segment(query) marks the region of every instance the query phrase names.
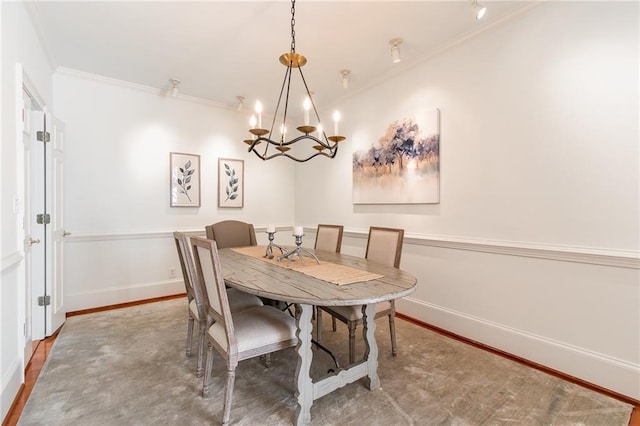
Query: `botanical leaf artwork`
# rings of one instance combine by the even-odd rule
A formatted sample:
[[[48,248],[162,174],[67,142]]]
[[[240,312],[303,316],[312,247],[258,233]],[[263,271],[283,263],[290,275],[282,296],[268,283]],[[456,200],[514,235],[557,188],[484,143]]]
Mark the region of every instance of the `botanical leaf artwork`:
[[[239,196],[238,191],[238,185],[239,179],[236,175],[236,171],[230,167],[227,163],[224,163],[225,173],[228,177],[227,186],[226,184],[225,190],[227,197],[225,200],[225,202],[229,200],[235,200]]]
[[[189,191],[192,187],[191,183],[192,177],[196,170],[191,168],[192,164],[191,160],[188,160],[183,167],[179,167],[179,173],[176,178],[176,182],[181,193],[185,194],[190,203],[192,200],[189,194]]]

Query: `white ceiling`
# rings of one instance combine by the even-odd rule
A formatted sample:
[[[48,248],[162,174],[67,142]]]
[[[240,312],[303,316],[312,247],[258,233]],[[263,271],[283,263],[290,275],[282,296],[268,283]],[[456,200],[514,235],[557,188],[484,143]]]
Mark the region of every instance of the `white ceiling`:
[[[278,56],[290,50],[290,1],[206,1],[184,2],[149,1],[114,2],[108,1],[28,1],[28,8],[40,32],[53,65],[122,80],[166,91],[171,77],[181,80],[180,93],[221,103],[234,107],[237,96],[245,96],[245,108],[251,108],[256,99],[261,99],[267,108],[274,108],[286,69],[278,61]],[[325,1],[299,0],[296,4],[296,51],[305,55],[309,62],[302,70],[318,107],[337,104],[340,99],[379,82],[498,21],[505,19],[529,7],[533,1],[486,1],[488,12],[483,20],[477,22],[471,14],[468,1]],[[391,62],[389,41],[397,36],[405,40],[401,48],[402,62],[395,64]],[[350,89],[342,89],[340,72],[343,68],[351,70]]]

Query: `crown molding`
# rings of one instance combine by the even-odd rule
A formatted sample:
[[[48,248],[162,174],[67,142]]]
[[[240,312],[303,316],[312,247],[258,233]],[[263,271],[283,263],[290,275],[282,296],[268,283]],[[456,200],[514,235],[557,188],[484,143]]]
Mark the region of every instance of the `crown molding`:
[[[216,108],[228,110],[233,110],[235,109],[224,103],[178,93],[177,95],[171,95],[170,91],[153,87],[95,74],[63,67],[57,67],[55,72],[64,75],[89,80],[101,83],[113,85],[143,92],[158,96],[177,99],[204,105]]]

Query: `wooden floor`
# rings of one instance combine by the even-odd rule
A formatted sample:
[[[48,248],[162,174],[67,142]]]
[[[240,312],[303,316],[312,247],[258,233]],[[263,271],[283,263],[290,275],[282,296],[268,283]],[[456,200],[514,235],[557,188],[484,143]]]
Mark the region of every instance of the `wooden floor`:
[[[44,364],[55,341],[57,333],[50,337],[40,341],[34,342],[35,349],[31,359],[28,364],[25,371],[25,383],[18,394],[2,425],[3,426],[12,426],[16,425]],[[640,426],[640,406],[635,406],[629,422],[629,426]],[[91,310],[92,313],[97,310]]]
[[[43,340],[34,342],[34,351],[30,360],[25,370],[25,382],[17,396],[11,408],[2,424],[4,426],[11,426],[16,425],[24,407],[29,397],[44,364],[55,341],[57,334]]]

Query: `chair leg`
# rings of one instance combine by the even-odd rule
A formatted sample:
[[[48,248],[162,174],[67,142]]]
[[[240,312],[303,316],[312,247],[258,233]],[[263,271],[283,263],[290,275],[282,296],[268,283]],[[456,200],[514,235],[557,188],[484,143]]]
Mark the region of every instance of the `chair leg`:
[[[206,399],[209,395],[209,390],[211,379],[212,372],[213,368],[213,353],[214,349],[212,345],[208,343],[203,382],[202,395]]]
[[[392,352],[392,356],[395,357],[397,356],[397,345],[396,341],[395,322],[393,313],[389,313],[389,324],[391,340]]]
[[[228,369],[226,386],[225,393],[224,405],[222,426],[229,425],[230,419],[230,413],[232,402],[232,397],[235,378],[235,367],[229,367]]]
[[[358,322],[353,321],[349,321],[348,323],[349,337],[349,363],[352,364],[354,363],[355,355],[355,334],[357,323]]]
[[[322,309],[318,308],[316,308],[317,313],[316,316],[316,339],[318,343],[321,343],[322,339]]]
[[[204,372],[204,364],[206,356],[206,347],[207,349],[206,340],[206,326],[205,322],[201,321],[200,323],[199,332],[198,351],[198,355],[196,371],[196,377],[199,378],[203,376]]]
[[[194,318],[190,315],[189,314],[188,321],[187,341],[186,344],[186,356],[191,356],[192,354],[192,339],[194,327]]]
[[[269,368],[271,365],[271,353],[267,353],[267,354],[260,355],[260,360],[262,360],[267,368]]]

